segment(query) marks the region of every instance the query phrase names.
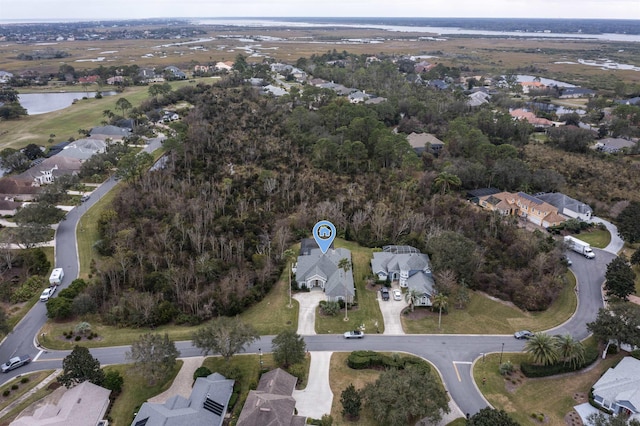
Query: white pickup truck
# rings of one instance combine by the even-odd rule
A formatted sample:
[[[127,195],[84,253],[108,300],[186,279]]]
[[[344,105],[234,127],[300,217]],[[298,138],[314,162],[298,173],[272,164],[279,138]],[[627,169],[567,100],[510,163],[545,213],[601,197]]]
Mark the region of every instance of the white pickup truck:
[[[31,362],[31,357],[28,355],[21,356],[12,358],[1,366],[2,372],[6,373],[14,369],[18,368]]]

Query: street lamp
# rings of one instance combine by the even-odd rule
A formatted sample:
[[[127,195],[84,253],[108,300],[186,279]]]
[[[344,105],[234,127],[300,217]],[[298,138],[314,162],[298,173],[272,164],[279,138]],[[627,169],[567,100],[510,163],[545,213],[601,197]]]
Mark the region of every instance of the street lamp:
[[[263,364],[262,353],[261,348],[258,349],[259,353],[259,359],[260,367],[262,370]]]
[[[502,360],[504,347],[504,343],[503,341],[502,345],[500,357],[500,365],[502,364]]]

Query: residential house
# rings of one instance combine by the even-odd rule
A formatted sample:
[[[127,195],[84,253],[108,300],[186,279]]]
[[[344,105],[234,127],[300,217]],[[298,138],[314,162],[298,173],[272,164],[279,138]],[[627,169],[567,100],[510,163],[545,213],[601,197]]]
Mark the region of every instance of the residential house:
[[[112,125],[105,126],[101,126],[95,127],[90,130],[90,134],[91,138],[100,138],[102,139],[109,138],[112,140],[121,140],[127,137],[131,136],[131,131],[127,129]]]
[[[269,84],[270,85],[263,86],[262,89],[262,93],[267,94],[271,94],[275,96],[276,97],[280,97],[285,95],[289,93],[284,89],[280,87]]]
[[[540,82],[536,81],[526,81],[518,83],[522,86],[524,94],[528,94],[531,90],[539,90],[544,89],[548,86]]]
[[[383,247],[383,252],[374,252],[371,262],[372,272],[381,280],[398,281],[400,287],[417,292],[418,298],[414,302],[415,306],[432,306],[432,298],[435,294],[435,285],[431,271],[430,260],[428,255],[420,253],[419,249],[409,246],[402,246],[390,245]]]
[[[356,90],[348,95],[348,100],[349,98],[350,103],[362,103],[366,101],[369,97],[369,95],[367,95],[365,91]]]
[[[229,71],[233,69],[234,62],[230,61],[226,61],[222,62],[218,62],[215,64],[215,68],[218,70],[224,70]]]
[[[83,84],[93,84],[97,82],[100,78],[100,76],[96,75],[89,75],[91,76],[87,76],[78,78],[78,83]]]
[[[25,181],[31,181],[32,186],[38,187],[44,185],[51,184],[58,177],[64,175],[77,175],[81,169],[82,161],[76,158],[60,156],[56,155],[45,159],[37,164],[34,165],[24,172],[14,176],[15,179]]]
[[[583,221],[590,221],[593,213],[593,211],[590,206],[561,193],[540,193],[535,195],[536,198],[548,203],[557,208],[562,215],[582,220]]]
[[[436,80],[431,80],[426,84],[430,87],[432,87],[441,90],[445,90],[449,88],[449,84],[443,80],[439,79],[434,79]]]
[[[439,154],[444,146],[444,142],[435,137],[433,134],[425,133],[417,133],[413,132],[407,136],[407,140],[416,153],[416,154],[421,155],[425,150],[433,154]]]
[[[292,395],[298,379],[280,368],[262,374],[256,390],[251,390],[248,395],[243,408],[236,424],[238,426],[304,426],[306,421],[305,417],[296,415],[295,404],[296,402]]]
[[[570,98],[593,97],[597,93],[593,90],[580,87],[562,87],[561,92],[559,98],[563,99]]]
[[[480,197],[482,197],[500,193],[501,191],[496,188],[491,187],[487,188],[481,188],[467,191],[466,198],[471,202],[475,204],[479,204]]]
[[[115,76],[108,78],[106,81],[108,85],[111,85],[120,84],[124,83],[125,79],[123,76]]]
[[[0,84],[5,84],[9,82],[13,76],[13,74],[9,72],[5,71],[0,71]]]
[[[18,209],[22,206],[22,203],[6,199],[0,199],[0,216],[13,216],[16,214]]]
[[[9,424],[12,426],[95,426],[106,424],[103,419],[110,402],[109,398],[111,391],[86,381],[70,389],[61,388],[57,390],[64,393],[56,403],[47,403],[43,404],[39,402],[33,403],[39,405],[32,414],[19,417]]]
[[[491,95],[483,91],[477,91],[475,92],[470,94],[468,97],[467,105],[474,107],[480,106],[489,102]]]
[[[550,204],[523,192],[514,193],[504,192],[495,194],[479,197],[479,205],[484,208],[494,211],[498,211],[500,214],[517,216],[537,225],[545,227],[556,226],[565,221],[567,218],[559,214],[558,209]]]
[[[639,142],[621,138],[606,138],[600,140],[596,142],[594,148],[599,151],[609,153],[614,153],[623,152],[638,145]]]
[[[420,62],[415,64],[414,67],[414,71],[416,74],[420,74],[424,72],[427,72],[436,66],[426,61],[422,61]]]
[[[168,110],[163,112],[162,121],[167,122],[180,120],[180,115],[173,111],[168,111]]]
[[[172,397],[162,404],[145,402],[140,408],[130,426],[153,426],[157,425],[170,426],[195,426],[200,425],[221,426],[227,411],[229,401],[233,393],[234,380],[228,379],[218,373],[214,373],[206,377],[197,378],[188,399],[178,395]]]
[[[640,105],[640,96],[639,96],[627,99],[622,99],[614,100],[614,103],[622,105]]]
[[[164,68],[164,71],[174,79],[186,79],[186,74],[178,68],[174,66],[169,66]]]
[[[351,270],[345,271],[337,266],[342,259],[348,259],[351,263],[351,254],[349,250],[342,248],[328,250],[324,255],[319,248],[311,248],[301,252],[294,267],[296,276],[295,277],[297,283],[300,288],[312,289],[317,287],[323,290],[328,301],[333,301],[346,300],[347,303],[352,303],[355,294],[355,290],[353,276]]]
[[[104,153],[106,150],[106,144],[103,140],[99,139],[83,138],[85,139],[79,139],[70,143],[63,148],[56,156],[75,158],[81,161],[85,161],[94,155],[100,153]]]
[[[211,67],[207,65],[195,65],[194,68],[194,73],[198,74],[201,73],[207,73],[209,72]]]
[[[139,70],[138,75],[143,82],[150,83],[164,82],[165,81],[163,77],[156,74],[155,70],[151,68],[142,68],[140,69]]]
[[[532,125],[537,128],[547,128],[553,126],[553,122],[547,119],[542,118],[538,118],[535,114],[529,111],[522,109],[516,109],[510,111],[510,115],[516,120],[524,120]]]
[[[24,201],[30,201],[36,199],[42,191],[41,188],[33,185],[33,179],[29,177],[8,176],[0,179],[0,198],[4,200],[15,201],[16,199]]]
[[[632,357],[625,357],[614,367],[608,369],[602,376],[593,386],[592,390],[594,402],[606,409],[610,410],[615,414],[621,414],[630,419],[640,420],[640,361]]]

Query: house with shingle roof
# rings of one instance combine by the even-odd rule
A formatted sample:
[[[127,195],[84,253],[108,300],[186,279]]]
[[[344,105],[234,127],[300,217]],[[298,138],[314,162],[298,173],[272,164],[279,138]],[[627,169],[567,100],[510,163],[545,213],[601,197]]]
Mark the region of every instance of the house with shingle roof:
[[[348,259],[351,263],[351,254],[349,250],[342,248],[328,250],[324,255],[319,248],[311,248],[305,255],[302,251],[294,267],[296,276],[295,277],[299,287],[310,289],[319,288],[323,290],[328,301],[334,301],[345,300],[351,304],[355,295],[355,290],[353,276],[351,270],[345,271],[337,266],[342,259]]]
[[[234,380],[228,379],[218,373],[214,373],[206,377],[197,378],[189,398],[178,395],[172,397],[162,404],[145,402],[140,408],[130,426],[150,426],[154,425],[173,426],[192,426],[201,425],[222,426],[227,409],[229,401],[233,392]]]
[[[103,420],[110,402],[109,398],[111,391],[89,382],[85,381],[68,390],[64,390],[64,393],[55,404],[49,403],[39,405],[32,414],[19,417],[9,424],[13,426],[78,426],[97,425]]]
[[[90,130],[90,136],[93,138],[107,137],[116,140],[120,140],[126,137],[131,136],[132,132],[127,129],[112,125],[108,125],[104,126],[100,126],[94,127]]]
[[[596,142],[595,149],[599,151],[609,153],[613,153],[624,152],[625,149],[629,149],[637,145],[639,142],[621,138],[605,138]]]
[[[58,177],[64,175],[77,175],[81,169],[82,163],[81,159],[56,155],[55,156],[47,158],[30,168],[24,172],[14,176],[15,180],[30,181],[33,186],[39,186],[52,183]]]
[[[307,418],[295,414],[295,400],[292,395],[297,381],[296,377],[279,368],[262,374],[256,390],[251,390],[248,395],[243,408],[236,424],[238,426],[303,426]]]
[[[444,146],[444,142],[440,140],[432,134],[428,133],[417,133],[413,132],[407,136],[408,142],[416,153],[416,154],[420,155],[426,150],[434,154],[438,154]]]
[[[398,281],[400,287],[415,291],[419,295],[418,299],[414,302],[415,306],[432,306],[432,297],[436,294],[435,285],[430,266],[430,260],[427,254],[420,253],[419,249],[409,246],[402,246],[390,245],[383,247],[383,252],[374,252],[371,262],[372,272],[381,280]]]
[[[545,227],[556,226],[565,221],[566,217],[561,215],[556,207],[542,200],[523,192],[513,193],[505,192],[479,197],[479,205],[484,208],[494,211],[498,211],[501,215],[509,215],[518,216],[532,223]]]
[[[545,128],[553,126],[553,122],[547,119],[538,117],[532,112],[522,109],[516,109],[510,111],[510,115],[516,120],[524,120],[526,121],[535,127],[540,128]]]
[[[562,193],[540,193],[535,195],[535,197],[556,207],[560,213],[566,216],[579,219],[584,221],[588,221],[591,219],[593,212],[592,208],[588,205],[580,201],[574,199]]]
[[[608,369],[602,376],[593,386],[592,391],[595,403],[607,409],[611,410],[615,414],[622,414],[631,419],[640,420],[640,361],[632,357],[625,357],[614,367]]]
[[[106,143],[100,139],[83,138],[74,141],[65,146],[56,156],[75,158],[84,161],[99,153],[104,153],[106,149]]]

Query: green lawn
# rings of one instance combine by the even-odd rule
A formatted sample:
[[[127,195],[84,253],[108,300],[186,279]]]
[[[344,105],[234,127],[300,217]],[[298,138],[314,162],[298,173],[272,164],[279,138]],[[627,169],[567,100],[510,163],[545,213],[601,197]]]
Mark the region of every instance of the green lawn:
[[[486,356],[485,362],[479,361],[474,365],[473,373],[475,381],[487,400],[497,409],[503,409],[522,425],[535,425],[540,423],[531,418],[531,413],[542,413],[545,417],[544,424],[552,426],[565,426],[564,417],[577,403],[572,396],[576,393],[588,394],[591,387],[607,369],[614,365],[621,359],[623,355],[608,356],[606,360],[598,359],[594,367],[575,373],[554,377],[534,379],[529,379],[517,373],[507,378],[500,375],[498,369],[500,354],[492,354]],[[525,354],[504,353],[503,361],[509,360],[517,366],[527,358]],[[482,378],[486,378],[486,384],[482,385]]]
[[[366,281],[371,275],[371,270],[370,261],[372,257],[373,249],[361,247],[356,243],[350,242],[340,239],[336,239],[334,243],[336,247],[349,249],[352,255],[353,273],[356,287],[356,291],[358,306],[348,311],[348,321],[344,321],[344,310],[334,317],[321,316],[317,310],[315,327],[318,334],[340,334],[344,332],[364,325],[366,331],[376,330],[375,325],[377,322],[380,333],[384,332],[384,327],[383,318],[376,297],[376,292],[366,290]]]
[[[590,232],[582,232],[577,235],[572,235],[576,238],[588,243],[593,247],[598,248],[605,248],[609,244],[611,240],[611,236],[608,230],[603,230],[597,229]]]
[[[183,364],[182,360],[178,360],[174,369],[170,372],[165,380],[152,386],[148,385],[147,381],[141,379],[131,371],[133,365],[114,365],[105,367],[104,371],[118,371],[125,378],[122,392],[113,403],[108,415],[111,420],[109,425],[120,426],[129,426],[134,418],[134,413],[138,411],[139,407],[148,399],[161,393],[170,387]]]
[[[438,331],[438,313],[430,313],[424,318],[413,320],[403,316],[402,321],[405,332],[409,334],[429,334],[433,333],[456,334],[509,334],[520,329],[529,329],[533,331],[538,331],[548,329],[560,324],[568,319],[575,311],[577,304],[577,299],[575,293],[575,277],[570,273],[566,273],[567,281],[558,298],[547,311],[535,313],[525,312],[508,303],[490,298],[483,294],[472,292],[470,302],[466,308],[462,310],[450,306],[448,314],[442,314],[442,328]]]

